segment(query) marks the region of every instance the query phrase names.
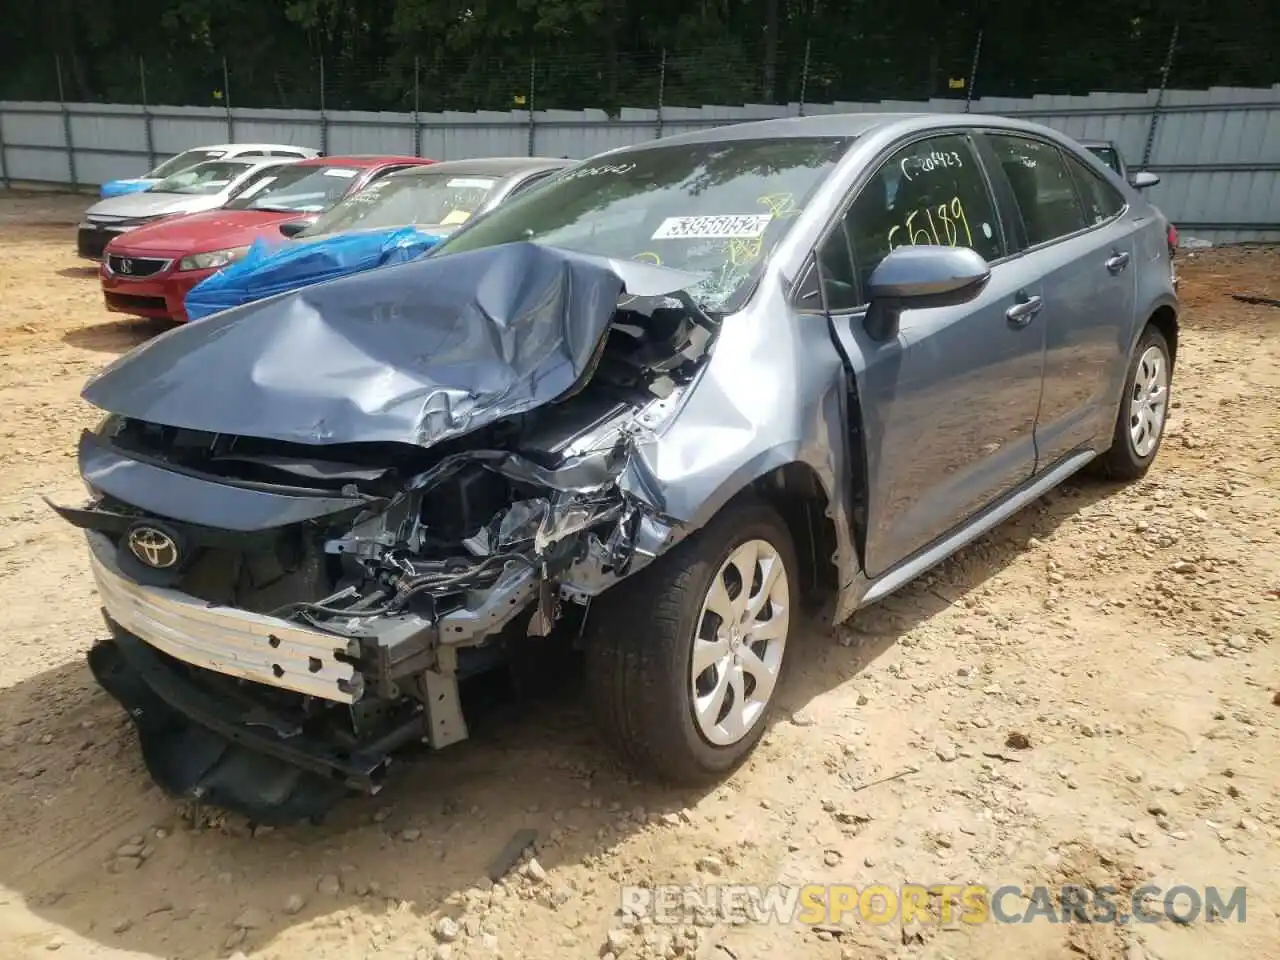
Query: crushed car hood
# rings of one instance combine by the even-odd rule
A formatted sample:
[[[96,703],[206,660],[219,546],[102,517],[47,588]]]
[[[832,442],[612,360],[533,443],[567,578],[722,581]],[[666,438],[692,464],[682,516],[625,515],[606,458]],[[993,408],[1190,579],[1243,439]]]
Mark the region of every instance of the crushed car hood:
[[[228,310],[164,333],[114,362],[86,385],[82,398],[109,413],[175,427],[307,444],[398,442],[428,446],[552,402],[587,375],[613,318],[622,291],[641,297],[671,294],[701,280],[697,275],[641,263],[594,257],[530,243],[515,243],[445,256],[430,257],[346,277]]]

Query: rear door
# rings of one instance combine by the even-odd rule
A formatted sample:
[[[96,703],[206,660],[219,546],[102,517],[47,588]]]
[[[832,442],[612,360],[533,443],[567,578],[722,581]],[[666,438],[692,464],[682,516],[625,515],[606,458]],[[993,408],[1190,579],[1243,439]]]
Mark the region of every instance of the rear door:
[[[1125,363],[1135,301],[1134,224],[1125,214],[1125,198],[1084,162],[1049,140],[1013,133],[990,131],[980,137],[994,175],[1003,180],[1019,219],[1016,241],[1023,269],[1039,278],[1044,303],[1039,321],[1045,328],[1044,384],[1036,419],[1037,470],[1044,471],[1075,450],[1104,443],[1114,426],[1116,367]]]
[[[869,576],[878,576],[1031,477],[1035,465],[1034,426],[1041,385],[1043,326],[1034,322],[1038,291],[1005,261],[1006,249],[996,205],[969,135],[957,132],[920,139],[888,156],[857,193],[843,220],[817,251],[825,298],[839,343],[854,370],[866,456],[865,567]],[[991,280],[974,301],[960,306],[905,311],[897,340],[881,344],[865,335],[867,278],[890,250],[906,243],[970,246],[993,264]]]

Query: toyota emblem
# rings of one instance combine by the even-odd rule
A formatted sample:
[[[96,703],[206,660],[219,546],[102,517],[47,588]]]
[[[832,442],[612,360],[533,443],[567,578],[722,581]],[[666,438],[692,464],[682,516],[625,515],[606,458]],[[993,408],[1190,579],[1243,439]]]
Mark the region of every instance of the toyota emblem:
[[[180,559],[180,553],[176,542],[173,537],[157,527],[146,525],[137,525],[130,530],[127,536],[127,545],[134,557],[143,564],[156,570],[165,570],[175,567]]]

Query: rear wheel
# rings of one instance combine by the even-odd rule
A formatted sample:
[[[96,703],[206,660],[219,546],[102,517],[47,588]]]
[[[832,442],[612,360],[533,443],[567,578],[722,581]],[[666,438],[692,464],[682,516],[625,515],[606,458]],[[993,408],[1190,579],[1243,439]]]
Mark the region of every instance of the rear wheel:
[[[1169,409],[1172,364],[1168,344],[1161,332],[1153,326],[1148,326],[1136,346],[1126,379],[1125,389],[1115,426],[1111,448],[1100,459],[1100,467],[1107,478],[1125,481],[1138,479],[1145,475],[1155,458],[1161,443]]]
[[[693,785],[716,781],[746,758],[762,735],[774,702],[795,617],[793,605],[798,589],[796,553],[787,526],[772,508],[756,503],[731,505],[705,527],[648,567],[595,600],[588,616],[587,682],[595,712],[606,735],[633,765],[668,782]]]

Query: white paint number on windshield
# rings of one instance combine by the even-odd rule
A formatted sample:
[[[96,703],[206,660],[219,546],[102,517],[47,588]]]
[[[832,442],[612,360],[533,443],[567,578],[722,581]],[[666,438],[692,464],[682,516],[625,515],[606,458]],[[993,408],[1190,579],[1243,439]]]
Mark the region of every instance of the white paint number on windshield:
[[[652,235],[651,239],[754,239],[763,235],[772,219],[772,214],[752,214],[748,215],[735,215],[670,217],[664,220]]]

